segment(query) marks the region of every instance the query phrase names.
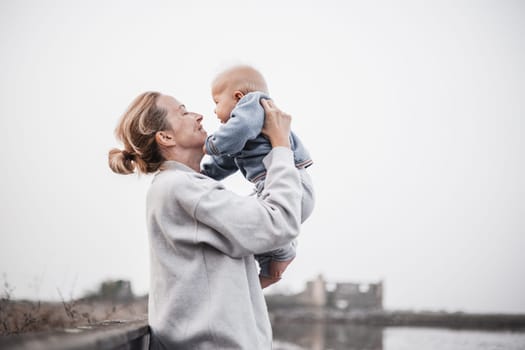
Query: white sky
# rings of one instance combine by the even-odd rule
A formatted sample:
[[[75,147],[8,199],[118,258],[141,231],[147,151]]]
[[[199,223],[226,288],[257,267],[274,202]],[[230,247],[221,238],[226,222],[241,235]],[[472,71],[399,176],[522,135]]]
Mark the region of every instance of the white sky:
[[[519,1],[273,1],[5,1],[0,2],[0,155],[4,165],[0,178],[0,269],[18,297],[57,299],[59,294],[79,296],[106,278],[130,278],[137,293],[147,293],[149,276],[147,236],[145,230],[145,193],[151,178],[113,175],[107,165],[107,151],[117,145],[112,133],[119,118],[134,97],[145,90],[155,90],[174,95],[191,109],[205,115],[205,126],[210,133],[218,127],[209,90],[211,80],[220,69],[231,63],[253,63],[266,77],[275,102],[294,117],[292,126],[308,147],[316,163],[310,168],[319,198],[313,216],[304,224],[297,258],[276,290],[298,291],[305,281],[321,273],[330,281],[385,281],[385,304],[387,308],[488,312],[525,312],[525,147],[523,143],[525,108],[525,4]],[[248,195],[251,187],[239,176],[226,181],[233,190]]]

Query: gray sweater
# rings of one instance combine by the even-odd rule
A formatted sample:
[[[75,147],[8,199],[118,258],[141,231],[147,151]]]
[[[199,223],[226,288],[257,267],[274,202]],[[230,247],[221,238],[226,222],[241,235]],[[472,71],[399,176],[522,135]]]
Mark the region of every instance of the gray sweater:
[[[263,161],[267,169],[265,188],[260,197],[245,197],[226,190],[222,184],[175,161],[164,162],[163,169],[154,178],[147,196],[147,221],[150,245],[150,265],[151,273],[149,303],[149,321],[152,333],[150,349],[207,349],[271,349],[272,337],[270,322],[253,255],[266,252],[291,242],[299,233],[301,214],[301,185],[298,171],[294,165],[293,153],[288,148],[276,147]]]

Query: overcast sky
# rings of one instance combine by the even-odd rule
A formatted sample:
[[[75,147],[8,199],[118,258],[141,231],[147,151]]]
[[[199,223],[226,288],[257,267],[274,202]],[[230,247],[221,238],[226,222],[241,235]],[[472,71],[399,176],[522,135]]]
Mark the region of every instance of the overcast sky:
[[[386,308],[487,312],[525,312],[525,146],[523,142],[525,109],[525,4],[520,1],[249,1],[40,1],[8,0],[0,2],[0,153],[3,165],[0,175],[0,273],[14,289],[14,296],[57,300],[59,291],[66,296],[80,296],[106,278],[130,279],[136,293],[147,293],[149,281],[148,243],[145,228],[145,196],[151,177],[113,175],[107,165],[107,150],[119,145],[112,134],[118,119],[135,96],[149,89],[173,95],[191,110],[204,114],[206,129],[211,133],[220,125],[213,113],[210,84],[215,74],[232,63],[254,64],[265,75],[272,96],[279,106],[294,117],[292,127],[308,147],[315,163],[310,169],[317,192],[317,205],[313,215],[303,226],[297,258],[274,291],[299,291],[305,281],[322,273],[328,281],[384,281]],[[239,194],[250,194],[251,186],[239,175],[225,182]]]

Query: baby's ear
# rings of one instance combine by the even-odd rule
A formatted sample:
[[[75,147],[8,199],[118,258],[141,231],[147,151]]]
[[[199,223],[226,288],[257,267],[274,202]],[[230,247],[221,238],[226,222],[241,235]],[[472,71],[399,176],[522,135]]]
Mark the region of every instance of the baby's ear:
[[[244,93],[238,90],[237,89],[234,93],[234,97],[237,101],[238,102],[243,96],[244,98]]]

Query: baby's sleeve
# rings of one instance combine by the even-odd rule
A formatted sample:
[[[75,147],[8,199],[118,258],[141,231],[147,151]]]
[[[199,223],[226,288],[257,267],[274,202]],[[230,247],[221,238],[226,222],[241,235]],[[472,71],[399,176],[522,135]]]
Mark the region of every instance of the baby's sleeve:
[[[223,179],[235,173],[238,169],[238,168],[233,158],[226,155],[221,156],[212,156],[208,157],[203,161],[201,169],[201,173],[218,181]]]

